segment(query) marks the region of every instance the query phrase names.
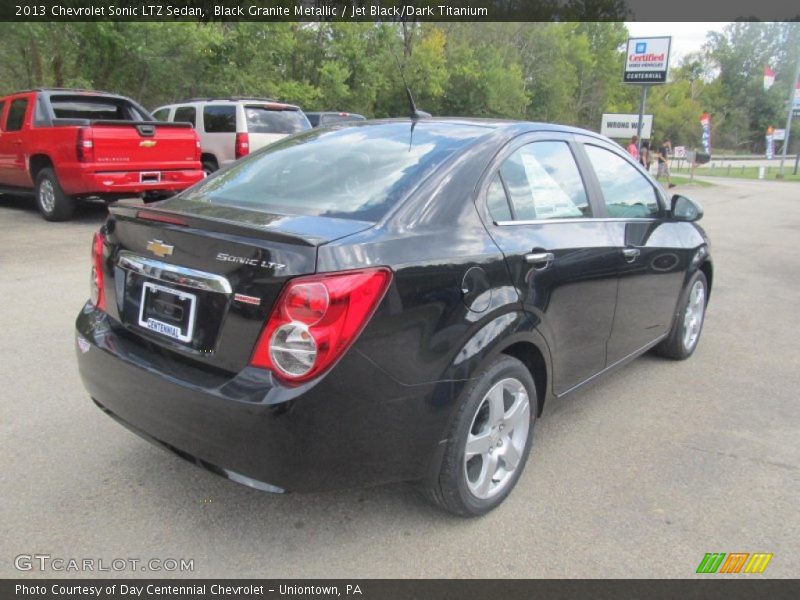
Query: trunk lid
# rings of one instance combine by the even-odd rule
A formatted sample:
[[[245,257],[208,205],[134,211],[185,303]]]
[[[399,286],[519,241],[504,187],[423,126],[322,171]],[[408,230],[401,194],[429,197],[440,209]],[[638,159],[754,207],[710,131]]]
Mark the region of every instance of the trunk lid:
[[[115,205],[111,207],[106,236],[112,267],[106,270],[107,312],[131,335],[188,358],[231,372],[238,372],[248,364],[255,343],[286,280],[315,272],[318,245],[370,228],[373,223],[324,217],[289,216],[191,201],[177,197],[153,206]]]

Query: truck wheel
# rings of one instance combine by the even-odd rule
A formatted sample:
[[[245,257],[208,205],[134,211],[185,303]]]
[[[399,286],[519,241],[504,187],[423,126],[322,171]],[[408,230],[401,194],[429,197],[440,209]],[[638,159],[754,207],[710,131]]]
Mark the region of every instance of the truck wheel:
[[[36,201],[39,211],[46,220],[51,221],[62,221],[67,220],[73,215],[75,208],[75,199],[64,192],[61,187],[54,171],[50,168],[44,168],[38,174],[36,178]]]
[[[219,167],[216,160],[212,158],[208,158],[203,160],[202,165],[203,170],[206,177],[210,176],[213,173],[219,169]]]

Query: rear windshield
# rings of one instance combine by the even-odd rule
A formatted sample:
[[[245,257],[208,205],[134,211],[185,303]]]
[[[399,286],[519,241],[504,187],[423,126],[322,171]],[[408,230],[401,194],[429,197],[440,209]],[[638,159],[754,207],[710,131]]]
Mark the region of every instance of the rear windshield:
[[[136,121],[149,120],[148,116],[144,115],[132,104],[122,99],[98,97],[54,95],[49,98],[55,118],[99,120],[117,120]]]
[[[248,133],[280,134],[291,134],[310,129],[310,124],[302,111],[294,109],[276,110],[261,106],[245,106],[245,113]]]
[[[413,130],[409,122],[395,122],[327,131],[316,129],[271,145],[196,185],[183,194],[185,199],[285,214],[320,215],[374,222],[378,220],[399,200],[405,196],[447,159],[490,130],[484,127],[453,123],[418,123]]]

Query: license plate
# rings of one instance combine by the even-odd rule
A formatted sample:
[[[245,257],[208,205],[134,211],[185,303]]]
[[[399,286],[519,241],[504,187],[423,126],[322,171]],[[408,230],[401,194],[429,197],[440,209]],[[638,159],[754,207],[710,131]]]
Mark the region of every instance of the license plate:
[[[161,180],[161,172],[141,172],[140,175],[140,183],[159,183]]]
[[[139,325],[160,334],[182,342],[188,342],[192,340],[194,327],[197,297],[193,294],[181,291],[146,281],[143,285],[139,316]]]

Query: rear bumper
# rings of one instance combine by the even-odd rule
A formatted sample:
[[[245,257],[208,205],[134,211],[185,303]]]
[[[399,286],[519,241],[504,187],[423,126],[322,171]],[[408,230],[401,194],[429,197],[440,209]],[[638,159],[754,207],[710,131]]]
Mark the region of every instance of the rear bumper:
[[[311,491],[419,479],[427,476],[450,411],[435,385],[402,386],[352,348],[330,373],[313,383],[293,389],[276,384],[269,372],[248,367],[233,376],[212,371],[155,350],[112,323],[108,316],[87,304],[78,317],[76,349],[80,374],[87,391],[100,406],[131,429],[206,468],[241,483],[269,491]]]
[[[149,191],[179,192],[204,178],[204,174],[201,168],[165,168],[161,165],[155,165],[151,168],[110,170],[99,171],[81,168],[70,169],[66,168],[59,173],[59,182],[66,193],[72,195],[103,195],[136,194]]]

